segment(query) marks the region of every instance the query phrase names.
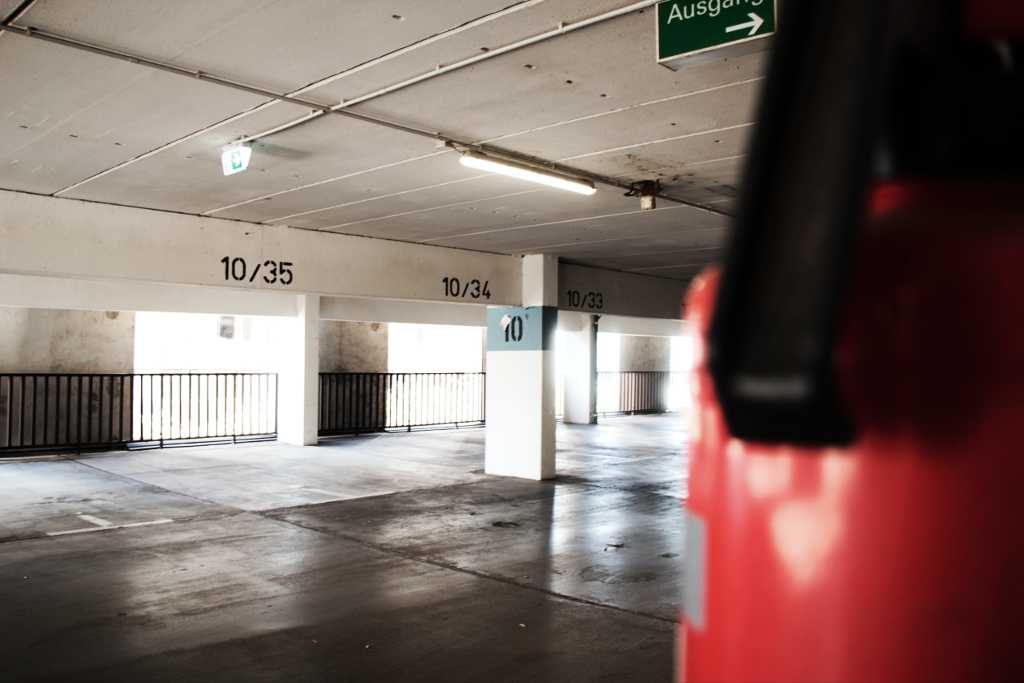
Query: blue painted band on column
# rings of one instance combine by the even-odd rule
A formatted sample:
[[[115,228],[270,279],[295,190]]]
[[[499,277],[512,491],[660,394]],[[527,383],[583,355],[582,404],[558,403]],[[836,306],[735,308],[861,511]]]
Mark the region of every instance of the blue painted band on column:
[[[488,311],[488,339],[487,348],[488,352],[553,350],[555,331],[557,327],[558,311],[557,307],[490,307]]]

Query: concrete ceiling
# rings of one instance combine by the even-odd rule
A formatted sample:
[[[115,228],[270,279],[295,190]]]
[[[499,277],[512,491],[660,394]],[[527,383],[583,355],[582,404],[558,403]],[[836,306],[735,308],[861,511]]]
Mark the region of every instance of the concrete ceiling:
[[[659,178],[670,195],[710,207],[713,211],[660,201],[658,211],[640,213],[638,200],[606,185],[593,197],[583,197],[465,169],[454,154],[431,140],[331,114],[256,141],[251,169],[233,177],[221,176],[220,146],[309,115],[310,109],[4,32],[0,46],[0,187],[11,190],[502,253],[552,253],[580,263],[686,280],[720,255],[763,70],[763,54],[693,64],[675,72],[656,65],[654,10],[633,12],[380,95],[379,91],[433,70],[632,3],[627,0],[279,0],[37,0],[16,23],[330,105],[370,96],[352,110],[531,155],[627,182]],[[19,3],[0,0],[3,17]]]

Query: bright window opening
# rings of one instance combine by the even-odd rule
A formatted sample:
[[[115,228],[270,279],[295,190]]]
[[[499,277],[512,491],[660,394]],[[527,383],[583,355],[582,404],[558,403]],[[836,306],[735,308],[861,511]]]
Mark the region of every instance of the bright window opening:
[[[389,373],[438,372],[481,372],[483,368],[483,328],[459,326],[390,323],[388,333],[388,363]]]

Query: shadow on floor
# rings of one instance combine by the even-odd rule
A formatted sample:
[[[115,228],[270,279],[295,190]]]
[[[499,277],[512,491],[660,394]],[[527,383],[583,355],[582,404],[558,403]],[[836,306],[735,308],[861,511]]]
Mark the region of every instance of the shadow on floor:
[[[482,430],[346,438],[312,450],[272,444],[110,454],[0,464],[0,625],[6,680],[73,680],[588,681],[671,681],[675,616],[678,609],[682,547],[683,435],[678,416],[613,418],[596,427],[559,426],[559,480],[540,483],[484,476]]]

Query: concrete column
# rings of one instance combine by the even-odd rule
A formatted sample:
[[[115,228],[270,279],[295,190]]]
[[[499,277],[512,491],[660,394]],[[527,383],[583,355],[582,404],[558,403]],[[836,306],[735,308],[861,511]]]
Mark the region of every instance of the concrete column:
[[[487,402],[485,452],[485,471],[489,474],[537,480],[553,478],[555,474],[555,411],[556,389],[554,340],[558,317],[557,302],[558,258],[540,255],[523,257],[523,307],[493,307],[488,309],[487,386],[486,394]]]
[[[320,297],[316,295],[297,295],[297,313],[295,317],[281,321],[285,326],[280,352],[278,428],[279,440],[286,443],[303,446],[318,444],[318,414]]]
[[[597,348],[598,316],[584,313],[571,313],[561,312],[559,322],[559,328],[562,333],[560,339],[568,345],[565,353],[561,354],[564,374],[564,422],[574,424],[596,424],[597,392]]]

